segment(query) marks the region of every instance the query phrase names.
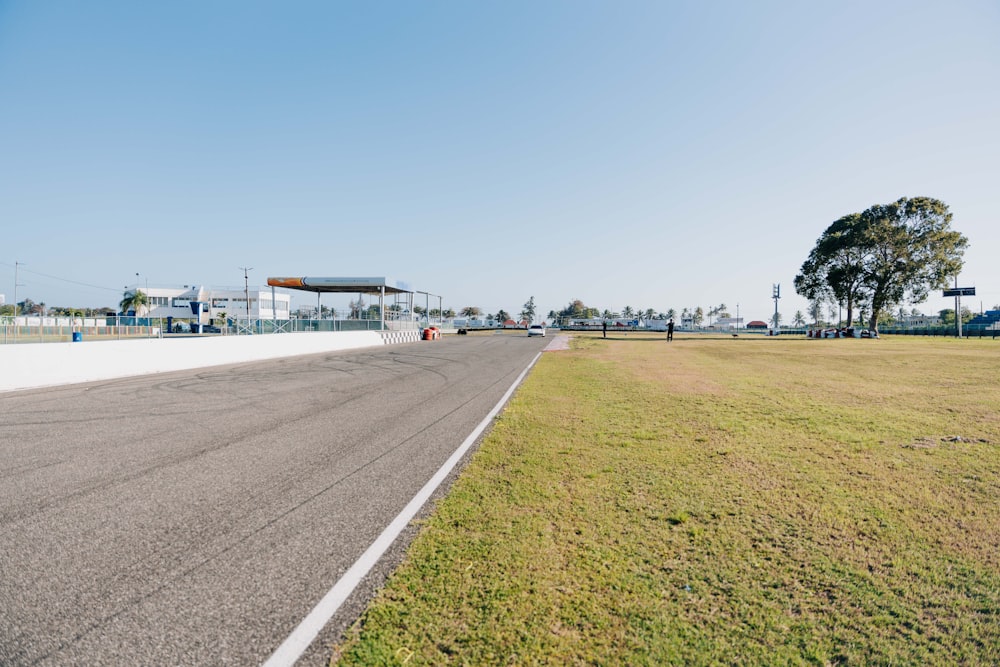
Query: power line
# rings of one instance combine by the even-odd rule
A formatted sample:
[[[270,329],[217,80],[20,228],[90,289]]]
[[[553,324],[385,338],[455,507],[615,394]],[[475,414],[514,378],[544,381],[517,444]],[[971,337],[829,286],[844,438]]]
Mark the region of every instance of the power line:
[[[24,264],[19,264],[20,268],[19,271],[23,273],[27,273],[72,284],[91,288],[104,290],[114,292],[119,292],[118,288],[110,288],[91,284],[64,278],[40,272],[30,270],[24,268]],[[18,268],[16,266],[5,262],[0,262],[1,265],[11,268]]]

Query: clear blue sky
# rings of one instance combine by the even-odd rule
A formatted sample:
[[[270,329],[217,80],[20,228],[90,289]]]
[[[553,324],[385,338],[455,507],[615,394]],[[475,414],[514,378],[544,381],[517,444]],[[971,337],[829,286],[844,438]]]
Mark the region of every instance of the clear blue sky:
[[[250,284],[264,284],[268,276],[390,276],[444,297],[445,307],[516,311],[533,295],[542,315],[577,298],[600,309],[728,306],[750,320],[772,314],[771,284],[781,283],[783,320],[808,304],[793,294],[792,280],[822,231],[839,216],[907,196],[932,196],[951,205],[954,227],[971,240],[961,283],[978,287],[974,310],[1000,303],[1000,5],[995,0],[817,2],[731,1],[278,2],[181,0],[169,2],[0,0],[0,292],[13,301],[15,262],[22,262],[17,295],[52,305],[113,306],[138,272],[148,285],[242,286],[241,266],[253,267]],[[933,313],[953,303],[937,295],[919,308]]]

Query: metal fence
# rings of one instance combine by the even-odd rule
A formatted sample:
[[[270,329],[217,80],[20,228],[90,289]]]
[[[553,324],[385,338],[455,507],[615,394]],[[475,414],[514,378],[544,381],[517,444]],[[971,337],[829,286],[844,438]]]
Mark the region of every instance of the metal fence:
[[[378,320],[324,319],[319,320],[295,319],[291,320],[259,320],[257,326],[261,328],[261,332],[286,331],[296,332],[315,331],[377,331],[382,330],[382,322]],[[386,320],[385,325],[385,330],[393,331],[416,330],[423,328],[427,323],[407,320]]]
[[[957,331],[955,326],[926,327],[915,328],[891,327],[879,327],[879,333],[884,334],[920,336],[957,337]],[[962,338],[987,338],[996,339],[1000,334],[1000,330],[974,325],[963,325],[962,332]]]
[[[165,319],[118,316],[80,318],[24,316],[1,316],[0,321],[0,344],[27,343],[39,343],[195,336],[240,335],[259,335],[304,332],[379,331],[383,329],[382,320],[332,319],[299,319],[279,320],[267,318],[248,320],[228,320],[211,326],[193,327],[188,322],[169,322]],[[885,326],[879,329],[880,335],[955,337],[957,333],[955,326],[920,327],[912,328]],[[963,325],[963,338],[998,338],[1000,329],[974,325]],[[743,328],[736,330],[694,329],[678,327],[677,332],[716,334],[768,334],[768,329],[756,330]],[[418,330],[427,325],[426,321],[389,320],[384,323],[386,331]],[[602,331],[599,325],[562,326],[562,330],[572,331]],[[806,335],[808,328],[780,328],[778,335]],[[647,329],[630,326],[608,328],[608,332],[621,331],[652,331]],[[174,327],[174,331],[168,331],[168,326]]]
[[[129,338],[157,338],[162,336],[162,324],[154,320],[138,323],[133,318],[97,317],[80,318],[60,317],[5,316],[0,318],[0,344],[69,342],[84,340],[117,340]]]
[[[271,319],[231,320],[213,325],[192,326],[189,322],[170,322],[166,319],[117,316],[80,318],[24,316],[2,316],[0,320],[0,344],[31,343],[48,343],[174,337],[265,334],[303,332],[377,331],[383,330],[381,320],[308,320],[302,319],[280,320]],[[420,330],[426,323],[412,321],[391,320],[385,322],[385,331]]]

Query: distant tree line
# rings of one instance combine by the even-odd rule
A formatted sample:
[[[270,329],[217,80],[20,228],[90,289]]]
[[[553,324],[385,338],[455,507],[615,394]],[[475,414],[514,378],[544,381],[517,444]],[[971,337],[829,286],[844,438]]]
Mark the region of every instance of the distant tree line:
[[[5,304],[0,307],[0,316],[15,316],[15,307],[17,315],[65,317],[99,317],[116,314],[115,309],[108,307],[93,308],[89,307],[84,308],[61,306],[48,306],[43,302],[35,302],[28,297],[16,304]]]

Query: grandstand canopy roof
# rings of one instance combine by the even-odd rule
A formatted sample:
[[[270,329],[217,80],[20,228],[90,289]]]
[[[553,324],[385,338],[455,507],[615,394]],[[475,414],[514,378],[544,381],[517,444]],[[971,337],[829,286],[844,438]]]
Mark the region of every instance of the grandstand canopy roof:
[[[266,282],[269,286],[295,289],[320,293],[350,293],[383,294],[413,293],[407,283],[390,279],[385,277],[269,277]]]

